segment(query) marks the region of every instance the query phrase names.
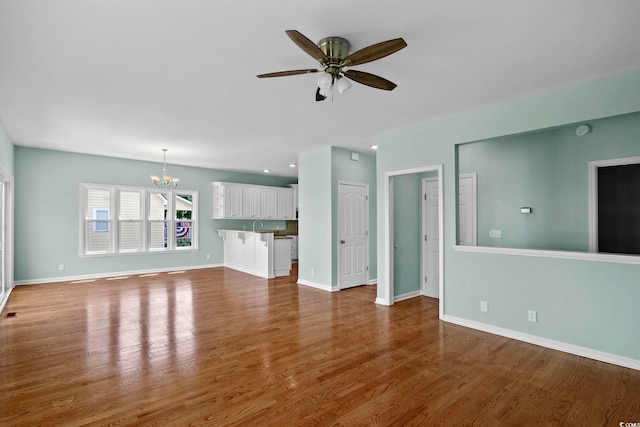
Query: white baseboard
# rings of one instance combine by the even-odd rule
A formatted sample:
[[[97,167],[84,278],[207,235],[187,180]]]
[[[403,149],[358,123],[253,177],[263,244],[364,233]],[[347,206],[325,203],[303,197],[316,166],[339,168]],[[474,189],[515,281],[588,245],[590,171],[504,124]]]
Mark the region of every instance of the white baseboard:
[[[7,302],[12,291],[12,288],[8,288],[10,289],[7,289],[4,296],[0,302],[0,312],[3,310]]]
[[[637,370],[640,370],[640,360],[630,358],[562,342],[540,337],[503,328],[448,315],[446,315],[441,319],[447,322],[455,324],[525,342],[556,350],[571,354],[588,358]]]
[[[338,289],[334,289],[329,285],[322,284],[305,280],[298,279],[297,283],[300,285],[308,286],[314,288],[330,292],[334,292],[340,290]]]
[[[275,278],[275,276],[269,277],[269,274],[263,270],[255,268],[252,268],[248,266],[239,264],[229,263],[227,262],[222,265],[228,268],[248,274],[268,279]]]
[[[419,291],[413,291],[411,292],[394,296],[394,302],[398,302],[404,300],[416,297],[421,296],[421,292]]]
[[[386,306],[391,306],[392,304],[391,302],[386,299],[377,297],[375,301],[375,304]]]
[[[370,285],[377,285],[377,279],[372,279],[368,280],[367,284]]]
[[[223,264],[215,264],[192,266],[152,269],[129,271],[112,272],[87,275],[71,276],[66,276],[29,280],[25,280],[15,281],[14,284],[17,285],[43,284],[82,280],[99,279],[118,276],[135,275],[157,273],[186,270],[192,270],[210,268],[223,267]]]

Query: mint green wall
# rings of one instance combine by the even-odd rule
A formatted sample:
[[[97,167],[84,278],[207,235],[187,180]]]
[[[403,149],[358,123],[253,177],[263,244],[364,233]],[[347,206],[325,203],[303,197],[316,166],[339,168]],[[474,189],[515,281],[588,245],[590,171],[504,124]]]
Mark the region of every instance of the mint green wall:
[[[369,280],[375,280],[377,271],[377,260],[376,251],[377,243],[376,222],[377,218],[376,201],[376,186],[375,163],[375,156],[359,153],[359,161],[351,160],[351,151],[336,147],[332,147],[332,200],[334,208],[332,210],[332,218],[333,224],[332,228],[333,242],[332,260],[334,265],[332,279],[333,287],[338,287],[338,216],[338,181],[347,181],[369,185]]]
[[[2,122],[0,117],[0,163],[7,172],[14,174],[14,145],[10,139]]]
[[[296,181],[292,179],[171,165],[169,169],[172,174],[181,178],[180,188],[199,191],[199,251],[173,253],[87,257],[79,258],[79,186],[80,182],[91,183],[149,187],[149,174],[157,174],[162,167],[161,163],[146,162],[22,147],[15,148],[15,281],[44,280],[59,277],[68,277],[165,268],[218,264],[223,262],[222,242],[214,229],[251,227],[252,220],[212,220],[212,181],[223,181],[283,186]],[[266,229],[286,226],[285,221],[263,221]],[[65,265],[65,271],[57,270],[60,263]],[[211,260],[206,259],[207,254],[211,254]]]
[[[419,173],[394,177],[393,184],[393,217],[394,239],[393,245],[394,263],[394,295],[402,295],[420,289],[420,257],[415,254],[420,254],[421,232],[421,205],[422,183]]]
[[[332,151],[330,146],[319,150],[299,154],[299,174],[298,178],[299,210],[298,230],[299,234],[299,255],[298,268],[299,280],[330,287],[332,283],[332,190],[331,161]]]
[[[378,135],[377,170],[378,194],[378,235],[383,236],[385,222],[383,192],[386,172],[443,164],[444,177],[442,200],[444,211],[444,314],[555,340],[592,349],[640,360],[640,341],[638,335],[640,319],[637,315],[637,303],[640,299],[640,266],[601,262],[553,259],[507,255],[456,252],[452,247],[456,241],[456,168],[455,151],[458,144],[592,120],[640,111],[640,70],[635,70],[516,99]],[[386,294],[384,255],[387,242],[381,237],[378,241],[378,299],[389,302],[393,297]],[[527,322],[527,309],[538,310],[538,323]],[[489,301],[489,313],[480,313],[479,300]]]
[[[393,217],[394,239],[393,245],[394,259],[394,295],[398,296],[421,290],[421,260],[419,256],[421,249],[422,193],[422,179],[437,177],[437,172],[429,172],[427,173],[416,173],[396,176],[393,180]]]
[[[590,121],[592,132],[580,137],[575,134],[575,124],[555,129],[465,144],[458,146],[458,165],[461,173],[477,172],[478,192],[478,245],[520,248],[589,251],[588,161],[634,156],[640,155],[640,114],[636,113]],[[489,229],[502,229],[502,239],[489,238]],[[533,213],[529,215],[519,214],[522,206],[533,207]]]
[[[299,161],[299,279],[304,282],[312,282],[327,288],[338,289],[337,235],[338,231],[338,181],[358,182],[369,185],[370,210],[369,214],[370,226],[370,279],[376,279],[376,203],[375,156],[360,153],[360,161],[351,161],[350,151],[335,147],[327,147],[322,149],[300,154]]]

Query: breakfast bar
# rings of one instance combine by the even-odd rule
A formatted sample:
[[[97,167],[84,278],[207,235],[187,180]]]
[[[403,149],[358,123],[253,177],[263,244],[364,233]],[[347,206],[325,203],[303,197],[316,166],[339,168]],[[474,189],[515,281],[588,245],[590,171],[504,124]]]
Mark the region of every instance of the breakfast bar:
[[[275,236],[273,231],[263,231],[255,232],[240,230],[217,229],[218,234],[224,242],[224,266],[233,269],[268,279],[278,277],[290,275],[291,267],[291,237]]]

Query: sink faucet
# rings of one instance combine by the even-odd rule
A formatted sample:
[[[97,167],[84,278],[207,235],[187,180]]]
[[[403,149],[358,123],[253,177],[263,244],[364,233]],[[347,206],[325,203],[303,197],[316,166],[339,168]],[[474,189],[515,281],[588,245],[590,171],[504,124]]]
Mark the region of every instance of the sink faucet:
[[[257,220],[253,222],[253,230],[254,234],[255,232],[256,223],[260,223],[262,230],[264,227],[264,226],[262,222],[263,221]]]

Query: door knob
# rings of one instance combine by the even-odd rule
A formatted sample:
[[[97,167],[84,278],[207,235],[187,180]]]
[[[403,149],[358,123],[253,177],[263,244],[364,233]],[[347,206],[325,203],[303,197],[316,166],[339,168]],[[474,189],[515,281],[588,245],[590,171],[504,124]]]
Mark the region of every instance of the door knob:
[[[340,240],[341,245],[342,244],[345,244],[347,242],[344,240]]]

